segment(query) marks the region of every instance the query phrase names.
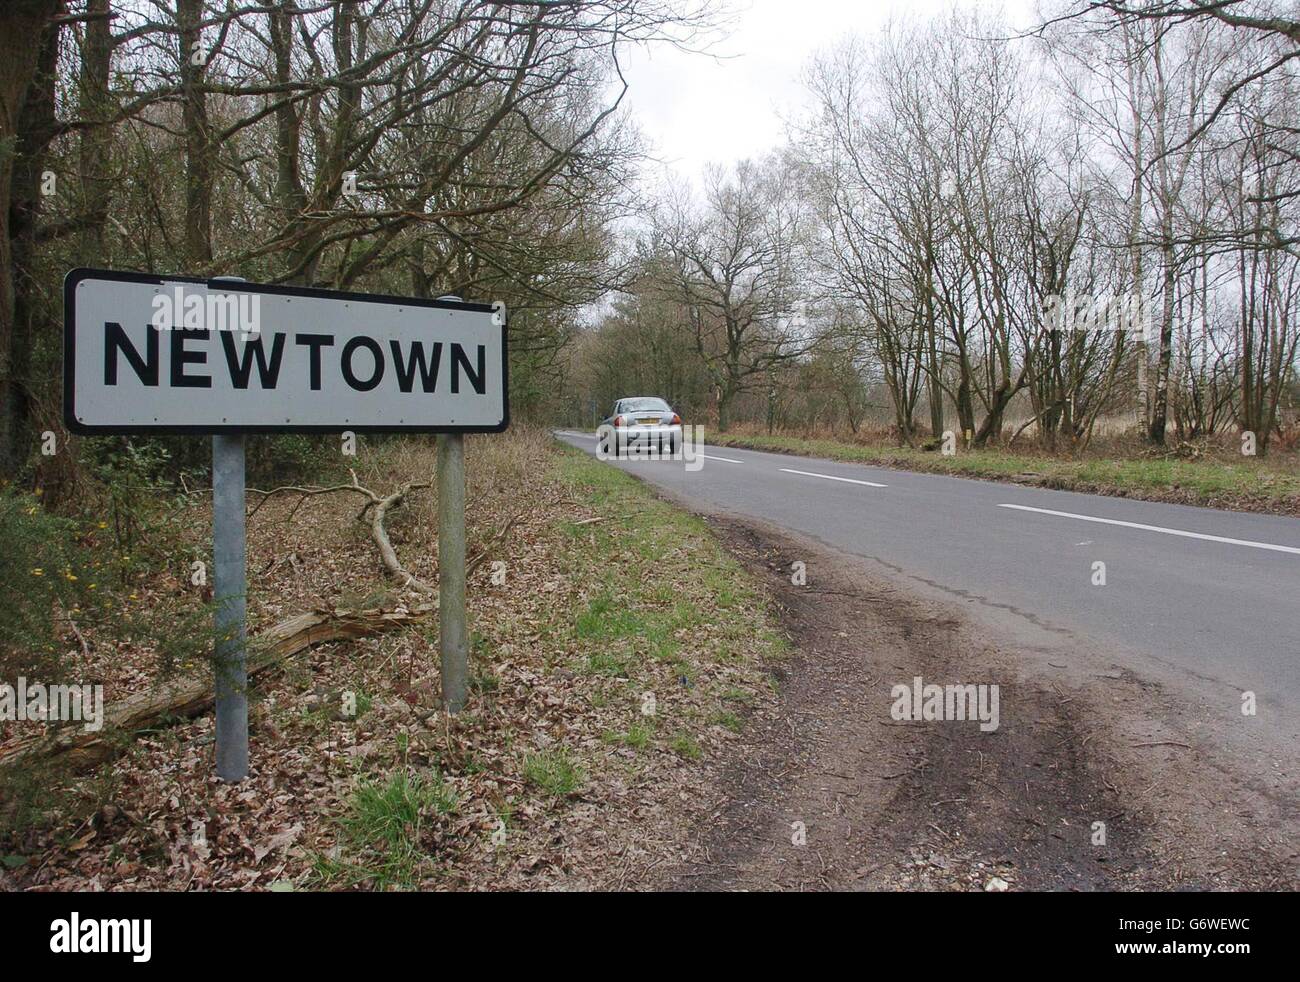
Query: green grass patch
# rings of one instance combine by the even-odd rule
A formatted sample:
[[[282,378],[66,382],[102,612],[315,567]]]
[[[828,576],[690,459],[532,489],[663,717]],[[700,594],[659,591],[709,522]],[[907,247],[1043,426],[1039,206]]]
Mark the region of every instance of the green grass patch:
[[[638,753],[667,750],[687,761],[699,760],[718,735],[715,724],[734,731],[742,728],[744,710],[771,698],[761,666],[789,652],[760,585],[724,550],[703,520],[656,497],[652,488],[628,473],[579,450],[558,445],[553,471],[570,499],[580,502],[588,518],[571,520],[560,528],[561,565],[569,580],[587,591],[572,593],[568,610],[558,609],[538,633],[583,685],[582,696],[593,709],[639,706],[645,692],[658,695],[657,716],[607,717],[596,731],[602,747]],[[598,785],[605,767],[636,770],[645,760],[629,763],[625,751],[613,759],[598,747],[580,762],[577,751],[552,750],[530,754],[522,760],[527,783],[550,800],[562,799],[586,783]]]
[[[572,758],[566,750],[543,751],[527,755],[524,760],[524,775],[527,781],[549,796],[558,798],[570,796],[582,785],[584,778],[583,769]]]
[[[650,745],[654,736],[654,728],[652,723],[637,723],[629,727],[625,732],[619,733],[612,731],[607,731],[602,734],[602,741],[608,744],[623,746],[636,750],[644,749]]]
[[[701,758],[702,752],[700,746],[691,734],[685,731],[679,731],[673,738],[670,744],[671,749],[682,757],[693,760]]]
[[[713,722],[735,733],[739,733],[743,728],[743,722],[737,714],[728,710],[723,710],[714,715]]]
[[[585,665],[587,673],[609,677],[623,678],[628,676],[630,672],[628,661],[616,653],[604,650],[590,652],[587,656]]]
[[[608,591],[590,600],[586,610],[579,614],[574,627],[577,637],[586,640],[615,640],[633,637],[641,633],[650,626],[643,617]]]
[[[439,816],[454,813],[458,803],[456,795],[437,771],[411,775],[404,771],[391,774],[386,782],[365,780],[354,791],[348,803],[348,811],[340,821],[342,831],[341,852],[348,853],[349,859],[317,857],[316,876],[328,884],[352,886],[368,881],[380,889],[412,889],[418,885],[423,870],[430,860],[420,844],[422,831]]]
[[[592,674],[636,679],[640,666],[650,661],[681,665],[685,646],[707,635],[713,661],[744,657],[758,640],[760,647],[771,646],[775,636],[767,633],[763,619],[764,601],[738,564],[722,551],[701,519],[660,500],[632,476],[577,451],[560,452],[559,475],[576,497],[597,512],[602,521],[586,525],[569,524],[565,533],[575,539],[570,557],[575,577],[588,578],[598,569],[601,588],[578,614],[569,631],[574,648],[583,653],[577,667]]]

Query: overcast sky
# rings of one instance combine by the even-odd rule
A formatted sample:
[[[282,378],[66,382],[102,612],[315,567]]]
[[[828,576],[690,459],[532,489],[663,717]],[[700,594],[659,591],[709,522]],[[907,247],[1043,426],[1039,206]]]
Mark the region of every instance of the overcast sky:
[[[924,15],[949,9],[953,0],[731,0],[736,13],[729,35],[715,44],[709,54],[684,53],[664,44],[632,52],[624,65],[630,88],[627,98],[635,118],[659,157],[678,174],[697,182],[707,162],[729,164],[742,158],[757,156],[781,143],[784,136],[783,121],[806,102],[800,79],[801,68],[816,51],[830,47],[847,34],[868,36],[892,18]],[[998,3],[969,0],[958,5],[1006,10],[1014,28],[1032,24],[1032,0],[1008,0]]]

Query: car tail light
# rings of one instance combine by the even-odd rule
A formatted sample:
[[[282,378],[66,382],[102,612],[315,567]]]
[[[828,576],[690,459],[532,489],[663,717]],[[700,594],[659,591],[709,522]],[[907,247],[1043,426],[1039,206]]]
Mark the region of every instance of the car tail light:
[[[681,425],[682,421],[680,415],[674,414],[671,420],[671,425]]]
[[[624,425],[624,419],[621,415],[614,417],[613,424],[615,428],[622,428]]]

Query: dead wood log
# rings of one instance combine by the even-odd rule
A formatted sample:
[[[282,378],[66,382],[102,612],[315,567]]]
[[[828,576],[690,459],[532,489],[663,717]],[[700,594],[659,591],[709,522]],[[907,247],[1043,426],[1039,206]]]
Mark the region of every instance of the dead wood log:
[[[172,680],[127,698],[105,716],[103,729],[88,733],[80,723],[69,724],[48,735],[16,741],[0,749],[0,769],[35,758],[56,758],[76,770],[107,760],[120,750],[116,737],[145,730],[171,719],[191,718],[205,712],[214,702],[214,683],[209,673]],[[388,612],[377,610],[322,610],[299,614],[273,625],[250,641],[248,672],[250,679],[299,652],[319,643],[358,639],[418,624],[435,608],[423,604],[408,611]]]
[[[340,492],[356,493],[367,499],[356,519],[362,520],[370,510],[374,509],[370,522],[371,537],[379,552],[381,561],[390,577],[423,596],[434,596],[437,592],[436,588],[419,579],[403,567],[389,539],[384,523],[388,512],[402,504],[411,491],[431,487],[426,483],[407,484],[392,494],[382,497],[367,487],[360,485],[355,471],[351,471],[352,483],[327,487],[284,486],[265,491],[249,488],[248,492],[262,495],[262,499],[249,515],[251,519],[271,497],[281,494],[299,494],[299,498],[285,519],[289,522],[297,510],[308,497]]]
[[[111,759],[120,749],[120,737],[141,732],[169,720],[192,718],[208,710],[214,702],[214,685],[211,676],[205,673],[171,680],[148,691],[131,695],[106,715],[102,729],[89,733],[77,722],[59,728],[51,734],[21,739],[0,747],[0,770],[36,758],[55,758],[76,770]],[[321,643],[360,639],[420,623],[435,609],[433,604],[421,604],[407,610],[391,612],[376,610],[321,610],[295,615],[268,628],[250,641],[247,669],[250,679],[299,652]],[[370,531],[388,573],[422,595],[437,595],[437,590],[404,570],[382,524],[389,509],[399,506],[412,489],[427,488],[428,484],[409,484],[385,498],[360,485],[354,472],[352,484],[325,488],[282,487],[269,491],[249,490],[264,496],[252,515],[272,496],[283,492],[302,495],[294,510],[309,496],[342,491],[360,494],[368,499],[357,519],[374,507]],[[467,576],[474,572],[525,513],[526,508],[510,518],[501,529],[467,565]]]
[[[380,554],[381,560],[390,576],[401,581],[402,585],[426,596],[433,596],[437,594],[437,589],[427,584],[412,574],[403,567],[387,535],[384,524],[388,509],[400,505],[411,488],[408,486],[381,500],[376,501],[371,519],[371,536]]]
[[[492,548],[503,540],[508,534],[516,523],[526,514],[529,509],[524,509],[512,516],[495,536],[485,544],[478,554],[467,562],[465,575],[467,580],[488,557]]]

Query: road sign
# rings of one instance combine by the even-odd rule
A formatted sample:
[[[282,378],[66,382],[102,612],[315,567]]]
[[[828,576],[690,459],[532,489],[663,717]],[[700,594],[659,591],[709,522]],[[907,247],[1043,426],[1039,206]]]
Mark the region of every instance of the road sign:
[[[499,432],[508,426],[506,329],[503,312],[493,306],[441,299],[428,300],[206,279],[77,269],[65,279],[65,421],[77,433],[424,432],[446,433]]]
[[[213,435],[214,667],[216,694],[216,769],[221,780],[238,783],[248,775],[246,636],[245,432],[439,432],[438,457],[440,564],[439,606],[443,701],[448,713],[464,706],[468,643],[465,628],[465,557],[463,432],[501,432],[508,426],[506,325],[504,308],[446,297],[430,300],[254,284],[232,277],[205,279],[77,269],[65,278],[64,410],[67,427],[82,434],[188,433]]]

